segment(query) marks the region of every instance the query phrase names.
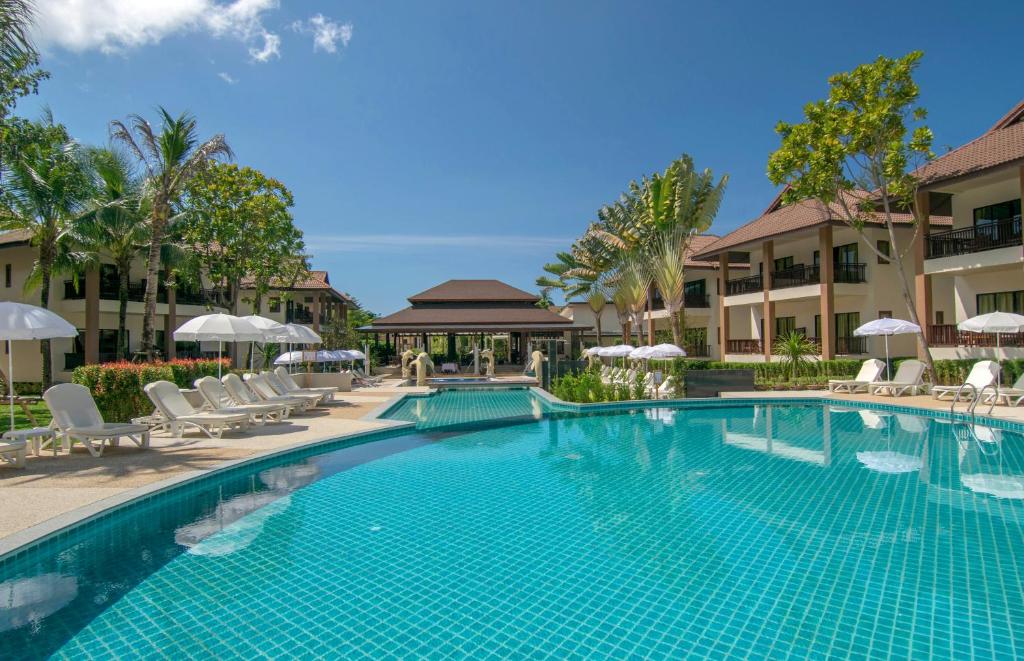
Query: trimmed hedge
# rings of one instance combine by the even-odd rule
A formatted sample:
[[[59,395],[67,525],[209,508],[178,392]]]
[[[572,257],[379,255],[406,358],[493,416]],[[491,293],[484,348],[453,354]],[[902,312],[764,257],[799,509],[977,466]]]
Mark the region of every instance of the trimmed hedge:
[[[161,380],[172,381],[181,388],[191,388],[196,379],[209,375],[217,376],[217,360],[175,360],[168,362],[134,363],[125,361],[77,367],[72,374],[72,382],[89,387],[104,419],[111,422],[127,422],[133,418],[148,415],[153,412],[153,406],[142,389],[146,384]],[[230,371],[230,361],[224,360],[222,367],[225,372]]]

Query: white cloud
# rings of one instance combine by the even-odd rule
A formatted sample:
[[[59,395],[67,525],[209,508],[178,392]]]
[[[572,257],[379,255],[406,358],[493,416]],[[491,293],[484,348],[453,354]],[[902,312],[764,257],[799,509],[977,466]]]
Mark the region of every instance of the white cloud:
[[[354,26],[350,23],[335,22],[318,13],[314,15],[307,21],[295,21],[291,26],[293,30],[300,33],[313,35],[314,51],[322,50],[328,53],[337,53],[339,42],[342,48],[347,47],[352,37]]]
[[[307,244],[316,247],[317,252],[398,252],[433,251],[442,248],[487,248],[517,251],[527,251],[561,249],[573,241],[565,237],[558,238],[521,235],[464,235],[362,234],[346,235],[306,235]]]
[[[204,32],[218,38],[231,38],[246,44],[253,60],[264,62],[279,55],[280,37],[264,27],[263,20],[267,13],[278,8],[279,0],[49,0],[37,5],[36,39],[43,48],[54,46],[76,52],[96,50],[106,53],[123,53],[135,48],[158,43],[169,36],[194,32]]]
[[[230,85],[236,84],[239,81],[233,77],[229,74],[225,72],[221,72],[216,75],[224,81]]]

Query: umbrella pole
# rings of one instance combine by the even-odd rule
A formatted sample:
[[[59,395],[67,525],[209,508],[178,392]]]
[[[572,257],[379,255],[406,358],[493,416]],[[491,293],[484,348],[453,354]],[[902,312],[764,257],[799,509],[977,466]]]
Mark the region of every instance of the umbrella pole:
[[[222,341],[218,340],[218,378],[220,381],[222,374]]]
[[[997,396],[998,394],[998,389],[1001,388],[1001,368],[1000,364],[1001,344],[1001,333],[997,332],[997,342],[996,361],[998,369],[997,374]],[[995,399],[998,400],[998,395]]]
[[[886,358],[886,365],[887,381],[891,381],[891,372],[889,354],[888,339],[888,335],[884,335]]]
[[[11,340],[7,339],[8,361],[8,384],[10,411],[10,431],[14,431],[15,427],[14,414],[14,399],[15,395],[14,391],[13,368],[13,356]]]

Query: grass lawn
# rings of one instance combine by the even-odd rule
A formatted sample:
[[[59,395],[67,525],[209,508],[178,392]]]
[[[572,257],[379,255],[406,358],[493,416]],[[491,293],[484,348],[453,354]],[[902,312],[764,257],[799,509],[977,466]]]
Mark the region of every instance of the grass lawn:
[[[49,410],[43,402],[30,404],[29,407],[38,422],[38,426],[45,426],[49,424],[51,417]],[[15,422],[16,428],[21,429],[35,427],[19,405],[15,405]],[[0,410],[0,433],[8,431],[10,427],[9,404],[5,399]]]

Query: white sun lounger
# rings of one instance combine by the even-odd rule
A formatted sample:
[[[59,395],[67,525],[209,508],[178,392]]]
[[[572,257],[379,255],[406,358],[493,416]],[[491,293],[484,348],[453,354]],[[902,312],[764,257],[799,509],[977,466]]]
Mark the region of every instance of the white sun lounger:
[[[117,446],[121,438],[127,437],[141,448],[148,448],[150,440],[150,426],[130,423],[108,423],[104,421],[88,388],[78,384],[67,383],[53,386],[44,393],[43,398],[53,416],[52,425],[63,442],[65,449],[70,449],[75,441],[80,442],[94,458],[102,456],[105,445]]]
[[[923,362],[911,359],[903,361],[891,381],[877,381],[868,385],[868,393],[874,395],[889,395],[897,397],[907,393],[915,394],[920,390],[924,390],[925,386],[922,378],[926,367]]]
[[[1024,375],[1023,373],[1011,387],[1004,387],[998,388],[998,393],[994,396],[996,405],[1003,401],[1008,406],[1019,406],[1024,399]],[[993,395],[986,395],[986,403],[993,401]]]
[[[255,404],[268,403],[282,405],[288,407],[290,412],[307,410],[311,406],[308,400],[292,397],[277,396],[269,397],[263,397],[255,391],[236,374],[231,373],[223,376],[222,382],[234,402],[238,404]]]
[[[146,385],[144,389],[147,395],[167,422],[171,435],[180,436],[186,427],[195,427],[212,438],[220,438],[225,431],[246,431],[249,426],[250,414],[244,411],[231,409],[216,411],[197,411],[181,392],[176,384],[166,381],[157,381]]]
[[[1001,367],[995,361],[983,360],[974,364],[964,384],[956,386],[933,386],[932,391],[933,397],[938,400],[967,401],[972,400],[980,394],[984,388],[994,387]]]
[[[267,401],[274,401],[272,399],[284,396],[292,399],[301,401],[306,409],[314,407],[319,403],[322,398],[320,394],[302,393],[284,393],[274,387],[266,374],[245,374],[245,382],[258,396]]]
[[[289,409],[286,405],[269,403],[247,403],[239,404],[235,403],[223,383],[213,376],[207,376],[196,380],[194,385],[210,409],[215,411],[224,410],[235,410],[247,412],[250,417],[250,422],[257,425],[262,425],[268,422],[280,422],[287,418]]]
[[[338,389],[334,387],[312,387],[304,388],[299,386],[291,375],[282,367],[277,367],[272,373],[287,391],[281,394],[287,395],[293,392],[305,392],[319,394],[323,394],[325,397],[324,401],[332,401]],[[277,384],[272,382],[274,386]]]
[[[885,368],[885,363],[878,359],[868,359],[863,362],[859,371],[854,379],[830,379],[828,382],[829,391],[835,393],[844,392],[852,394],[861,391],[867,392],[869,385],[879,380],[882,375]]]

